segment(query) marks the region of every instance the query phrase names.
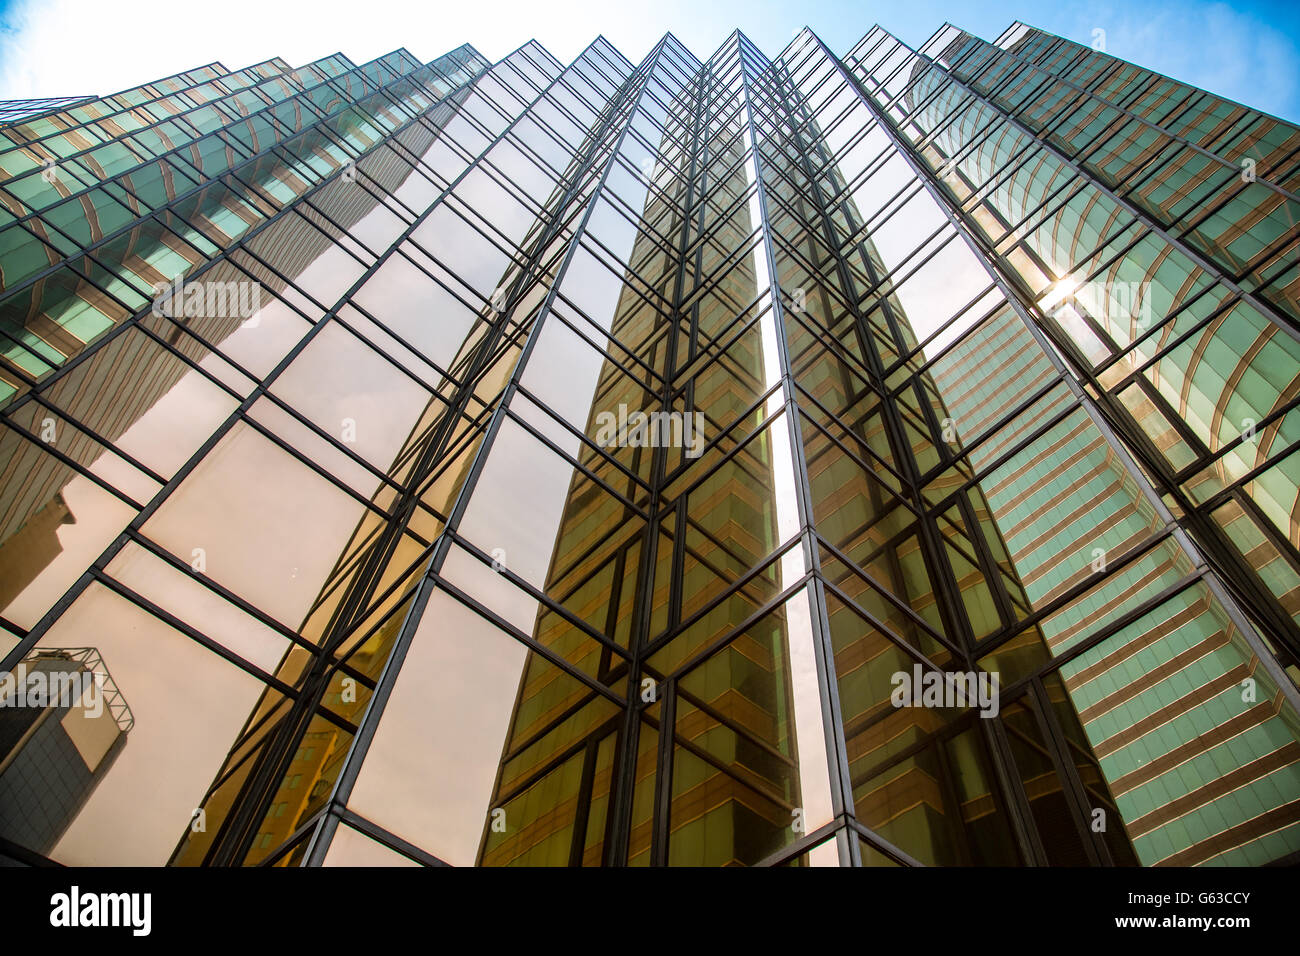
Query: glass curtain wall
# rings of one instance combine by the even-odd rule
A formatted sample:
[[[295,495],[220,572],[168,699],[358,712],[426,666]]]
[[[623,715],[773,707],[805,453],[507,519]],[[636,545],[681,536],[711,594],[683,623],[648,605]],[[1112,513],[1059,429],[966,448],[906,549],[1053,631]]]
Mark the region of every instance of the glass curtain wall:
[[[24,674],[112,674],[107,720],[86,721],[66,703],[0,722],[0,854],[17,861],[144,865],[1264,865],[1300,854],[1300,469],[1295,449],[1300,380],[1296,127],[1019,23],[991,44],[947,24],[916,52],[877,26],[842,57],[807,29],[772,59],[737,31],[705,61],[668,34],[637,64],[600,37],[566,66],[533,41],[493,64],[467,45],[425,64],[404,49],[359,66],[338,54],[295,69],[278,58],[234,72],[216,63],[111,96],[0,104],[0,601],[1,706],[16,704]]]

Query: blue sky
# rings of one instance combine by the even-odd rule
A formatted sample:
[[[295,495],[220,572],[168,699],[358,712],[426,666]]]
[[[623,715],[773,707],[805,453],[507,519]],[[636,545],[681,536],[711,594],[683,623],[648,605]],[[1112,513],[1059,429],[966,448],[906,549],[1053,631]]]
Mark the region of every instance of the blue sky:
[[[339,50],[359,62],[404,45],[425,61],[467,40],[495,60],[533,36],[566,62],[601,32],[634,61],[669,29],[700,56],[708,56],[737,25],[766,52],[777,53],[806,22],[834,49],[843,53],[876,22],[918,47],[945,19],[991,40],[1016,18],[1089,45],[1096,29],[1105,30],[1107,52],[1282,117],[1300,122],[1300,5],[1293,0],[1243,0],[1232,5],[1208,0],[1089,0],[1049,3],[1038,0],[908,0],[904,3],[870,3],[845,0],[481,0],[423,3],[402,0],[315,0],[309,3],[230,0],[215,5],[159,0],[0,0],[0,98],[108,93],[217,59],[232,69],[280,54],[295,65]]]

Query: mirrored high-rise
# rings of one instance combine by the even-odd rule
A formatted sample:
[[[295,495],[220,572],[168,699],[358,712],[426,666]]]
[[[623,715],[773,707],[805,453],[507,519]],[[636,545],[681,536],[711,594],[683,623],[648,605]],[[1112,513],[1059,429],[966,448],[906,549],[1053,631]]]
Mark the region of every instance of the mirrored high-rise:
[[[1300,859],[1300,348],[1300,130],[1287,123],[1018,22],[992,44],[946,24],[918,51],[876,26],[844,55],[806,29],[774,57],[737,32],[704,61],[668,34],[637,64],[600,37],[566,66],[533,41],[493,64],[467,45],[425,64],[403,50],[358,66],[339,54],[295,69],[277,58],[236,72],[216,63],[108,97],[0,104],[0,646],[8,671],[94,647],[131,719],[57,825],[0,832],[0,856],[78,865],[1259,865]]]

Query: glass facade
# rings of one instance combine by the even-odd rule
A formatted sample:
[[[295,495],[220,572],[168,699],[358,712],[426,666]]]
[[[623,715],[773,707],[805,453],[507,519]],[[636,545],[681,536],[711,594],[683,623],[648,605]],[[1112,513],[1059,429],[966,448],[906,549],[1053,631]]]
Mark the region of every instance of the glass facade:
[[[533,41],[494,64],[466,45],[424,65],[403,49],[360,66],[337,54],[295,69],[279,58],[233,72],[216,63],[108,97],[0,103],[0,667],[0,859],[101,865],[1072,866],[1265,864],[1300,860],[1300,225],[1300,129],[1019,22],[991,44],[947,24],[917,51],[877,26],[841,57],[807,29],[772,59],[737,31],[705,62],[668,34],[637,64],[600,37],[567,66]]]

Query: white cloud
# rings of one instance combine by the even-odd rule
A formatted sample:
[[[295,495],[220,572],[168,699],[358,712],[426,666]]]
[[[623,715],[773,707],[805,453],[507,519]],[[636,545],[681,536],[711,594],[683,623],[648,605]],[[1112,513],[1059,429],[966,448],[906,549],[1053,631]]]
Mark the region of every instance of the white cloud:
[[[13,0],[0,27],[0,99],[70,95],[106,95],[217,60],[233,70],[280,55],[294,67],[339,51],[359,64],[403,46],[425,62],[468,41],[490,60],[497,60],[533,38],[567,64],[601,33],[633,62],[638,62],[665,33],[671,31],[702,59],[712,53],[738,24],[771,55],[783,48],[809,11],[798,5],[769,0],[652,0],[648,3],[571,0],[471,0],[415,3],[410,0],[228,0],[216,5],[183,0]],[[871,19],[865,13],[847,29],[858,37],[869,28]]]
[[[534,36],[566,63],[600,32],[602,17],[593,10],[585,16],[581,5],[551,7],[521,0],[496,1],[488,8],[475,3],[423,4],[385,0],[357,2],[267,3],[260,0],[228,0],[218,5],[147,0],[95,4],[75,0],[17,0],[7,15],[9,29],[0,35],[0,98],[111,93],[216,60],[233,70],[280,55],[295,67],[338,51],[359,64],[403,46],[425,62],[468,41],[490,59],[500,58]],[[581,29],[566,29],[563,22],[581,16]]]

